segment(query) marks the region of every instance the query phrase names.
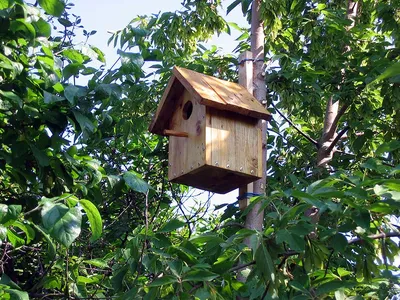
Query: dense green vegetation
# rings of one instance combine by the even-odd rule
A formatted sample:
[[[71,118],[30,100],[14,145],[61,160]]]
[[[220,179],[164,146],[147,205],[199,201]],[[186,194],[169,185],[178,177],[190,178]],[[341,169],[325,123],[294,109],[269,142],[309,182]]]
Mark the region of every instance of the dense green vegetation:
[[[175,64],[228,80],[237,80],[237,58],[223,55],[216,47],[208,49],[200,44],[215,33],[228,31],[236,24],[227,24],[221,16],[220,0],[207,1],[185,0],[181,11],[135,18],[127,27],[111,36],[109,41],[120,55],[120,61],[110,70],[105,69],[103,52],[89,42],[92,32],[82,29],[80,18],[73,14],[73,3],[56,0],[40,0],[33,4],[22,0],[0,0],[0,299],[233,299],[237,296],[253,299],[389,299],[399,292],[398,246],[400,197],[400,4],[398,0],[360,1],[353,24],[348,15],[348,2],[340,0],[274,0],[261,2],[265,27],[266,81],[269,96],[267,106],[274,116],[268,127],[268,195],[252,199],[250,207],[259,201],[265,209],[264,230],[259,232],[243,228],[243,220],[248,210],[240,212],[237,203],[217,207],[216,213],[207,214],[208,203],[186,204],[188,187],[170,184],[167,179],[167,139],[149,134],[146,129]],[[329,100],[341,103],[332,157],[324,167],[316,167],[324,130],[325,108]],[[235,0],[228,7],[228,11],[240,8],[249,20],[251,0]],[[249,48],[249,29],[239,29],[243,32],[238,42],[237,53]],[[75,44],[76,31],[82,31],[87,38],[85,43]],[[74,83],[78,77],[86,77],[87,85],[81,86]],[[248,279],[244,283],[236,280],[239,271]],[[244,238],[250,239],[251,248],[244,244]]]

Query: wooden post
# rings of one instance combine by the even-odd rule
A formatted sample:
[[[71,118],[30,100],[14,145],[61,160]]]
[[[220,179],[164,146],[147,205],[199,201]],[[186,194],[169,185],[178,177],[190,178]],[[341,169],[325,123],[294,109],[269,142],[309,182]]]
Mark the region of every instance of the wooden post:
[[[249,51],[245,51],[239,55],[239,70],[238,68],[239,81],[238,83],[244,87],[252,94],[253,92],[253,54]],[[253,193],[253,183],[249,184],[239,188],[239,206],[240,210],[244,210],[249,204],[249,198],[245,195],[249,193]]]
[[[264,25],[260,13],[261,0],[254,0],[252,4],[251,38],[251,50],[254,61],[253,68],[253,94],[257,100],[263,104],[266,99],[266,89],[264,67],[264,42],[265,38],[264,31]],[[265,194],[266,174],[266,159],[267,149],[266,145],[267,137],[267,122],[264,120],[260,120],[258,125],[261,131],[262,137],[262,178],[253,183],[253,194]],[[245,228],[263,231],[264,215],[264,210],[260,211],[262,203],[259,201],[247,215],[246,218]],[[257,249],[253,249],[254,252]]]

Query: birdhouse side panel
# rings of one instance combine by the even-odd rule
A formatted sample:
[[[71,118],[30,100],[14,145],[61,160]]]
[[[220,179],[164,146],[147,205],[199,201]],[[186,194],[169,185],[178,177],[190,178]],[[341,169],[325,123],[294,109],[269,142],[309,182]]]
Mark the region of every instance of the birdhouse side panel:
[[[169,139],[169,179],[171,180],[184,175],[204,165],[205,163],[205,122],[206,114],[205,107],[199,104],[199,100],[194,97],[186,90],[185,90],[180,97],[173,115],[170,122],[169,128],[179,132],[186,132],[189,137],[181,137],[171,136]]]
[[[260,154],[262,149],[261,142],[261,133],[257,125],[257,120],[235,113],[207,108],[207,114],[211,117],[207,124],[207,133],[206,140],[207,146],[210,150],[211,161],[211,165],[236,172],[242,173],[256,178],[261,176],[261,158]]]

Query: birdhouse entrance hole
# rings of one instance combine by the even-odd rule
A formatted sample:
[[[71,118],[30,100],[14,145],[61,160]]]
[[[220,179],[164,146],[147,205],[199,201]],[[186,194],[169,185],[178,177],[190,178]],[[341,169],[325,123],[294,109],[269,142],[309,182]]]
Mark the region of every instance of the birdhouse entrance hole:
[[[182,112],[183,118],[184,120],[188,120],[190,117],[193,111],[193,105],[191,101],[187,101],[184,105]]]

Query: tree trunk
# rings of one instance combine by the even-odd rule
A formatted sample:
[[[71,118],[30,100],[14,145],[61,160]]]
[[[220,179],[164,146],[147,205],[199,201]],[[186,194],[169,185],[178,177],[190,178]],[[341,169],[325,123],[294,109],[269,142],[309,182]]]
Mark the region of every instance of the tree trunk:
[[[319,142],[319,147],[317,155],[317,167],[324,167],[332,160],[335,150],[335,146],[345,132],[348,128],[343,129],[340,133],[337,133],[337,129],[339,120],[346,110],[348,106],[345,104],[339,109],[340,104],[338,99],[335,103],[332,96],[327,102],[326,111],[323,130],[321,138]],[[347,7],[347,12],[346,17],[352,21],[351,25],[346,29],[348,30],[354,26],[359,4],[360,3],[349,0]],[[344,50],[346,52],[350,50],[347,45]],[[342,70],[342,79],[345,75],[345,70]]]

